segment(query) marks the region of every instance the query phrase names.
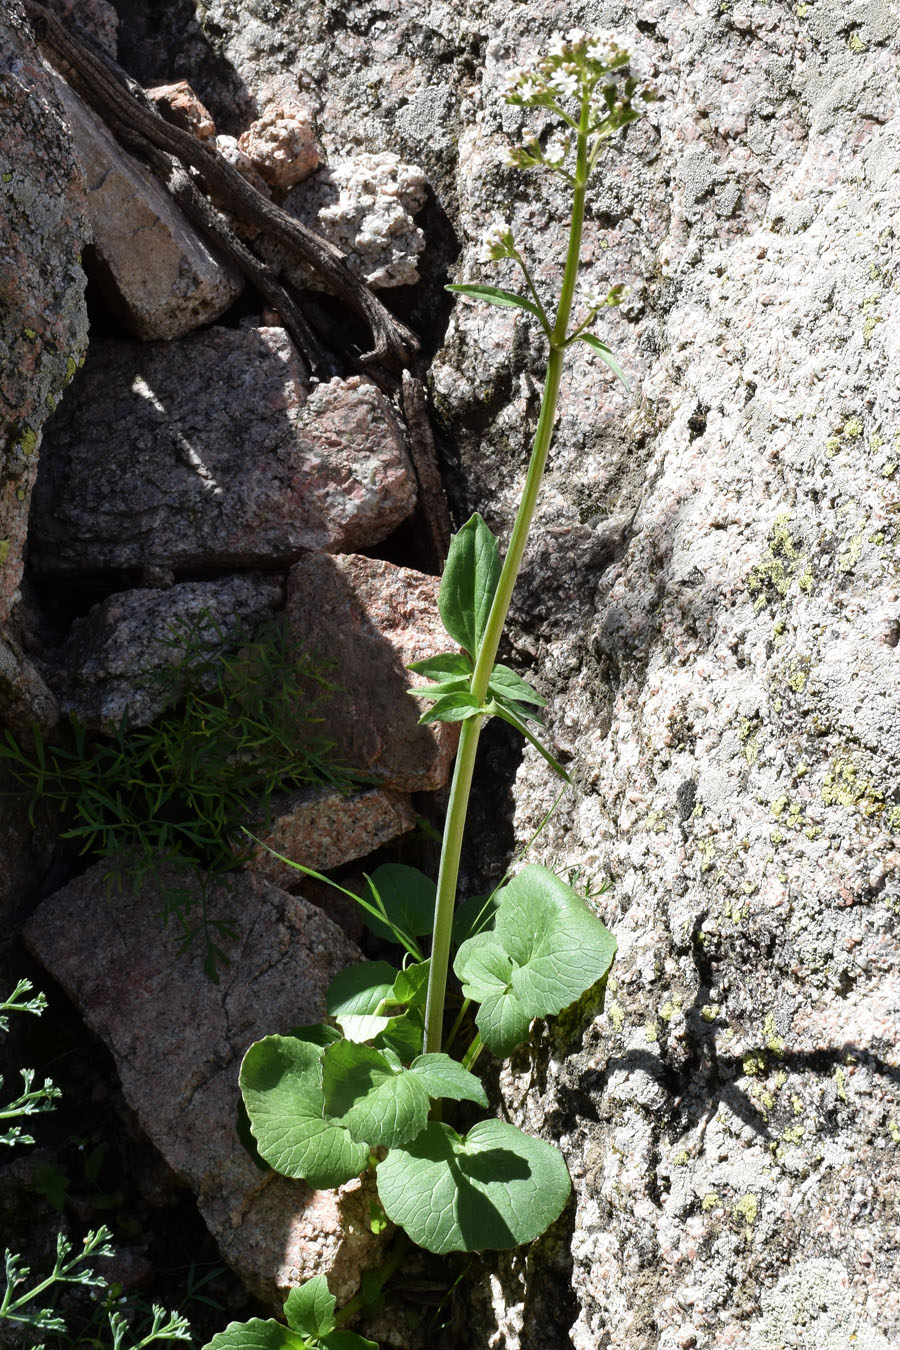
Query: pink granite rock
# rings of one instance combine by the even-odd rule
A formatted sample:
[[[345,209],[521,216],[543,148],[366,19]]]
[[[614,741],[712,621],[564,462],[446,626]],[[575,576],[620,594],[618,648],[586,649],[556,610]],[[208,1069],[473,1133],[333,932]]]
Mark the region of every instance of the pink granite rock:
[[[212,116],[185,79],[173,83],[152,87],[146,91],[148,97],[152,100],[160,114],[174,125],[188,131],[202,142],[216,136],[216,127]]]
[[[306,791],[279,807],[270,827],[262,835],[263,843],[277,853],[317,871],[328,871],[350,861],[364,857],[398,836],[412,829],[415,823],[415,812],[407,795],[374,787],[348,797],[332,791]],[[304,882],[304,875],[264,849],[249,864],[252,871],[287,889],[301,888]]]
[[[415,508],[415,488],[405,445],[391,404],[373,384],[357,377],[306,388],[296,353],[284,329],[209,329],[176,343],[147,346],[108,341],[94,343],[82,378],[50,434],[32,522],[31,555],[35,569],[48,575],[118,568],[229,569],[290,563],[306,549],[336,550],[371,546],[388,536]]]
[[[351,1295],[380,1245],[367,1226],[368,1198],[357,1181],[336,1192],[319,1192],[257,1168],[236,1135],[240,1059],[251,1042],[268,1033],[320,1020],[325,1012],[324,991],[333,977],[360,954],[333,923],[314,907],[259,878],[238,874],[212,897],[212,916],[232,920],[236,936],[222,943],[231,959],[217,986],[203,972],[201,951],[179,954],[178,934],[159,920],[165,871],[137,898],[129,892],[107,894],[107,864],[100,863],[45,901],[27,925],[26,941],[33,952],[81,1009],[86,1021],[113,1051],[126,1100],[171,1168],[194,1190],[200,1211],[230,1264],[256,1294],[269,1300],[315,1274],[325,1274],[341,1302]]]
[[[418,726],[419,707],[406,691],[413,680],[405,666],[452,647],[437,612],[438,578],[367,557],[307,554],[291,570],[288,581],[286,617],[292,636],[301,650],[316,650],[320,656],[333,662],[338,691],[322,706],[323,730],[335,742],[338,761],[378,777],[386,786],[405,792],[437,789],[447,781],[459,729],[449,724]],[[323,614],[330,616],[327,628],[320,622]]]
[[[310,175],[318,166],[319,156],[315,138],[313,109],[306,103],[294,100],[267,104],[260,117],[240,136],[238,143],[255,168],[269,184],[280,189],[287,189]]]
[[[198,235],[151,173],[123,150],[102,121],[82,101],[62,79],[57,77],[57,90],[69,122],[88,189],[88,209],[93,231],[93,252],[87,256],[88,267],[114,312],[136,336],[144,340],[171,340],[217,318],[227,310],[243,289],[243,279]]]

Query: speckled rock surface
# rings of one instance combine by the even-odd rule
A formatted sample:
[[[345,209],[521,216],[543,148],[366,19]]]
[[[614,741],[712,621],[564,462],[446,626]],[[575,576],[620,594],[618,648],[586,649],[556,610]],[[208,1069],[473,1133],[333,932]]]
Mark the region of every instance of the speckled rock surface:
[[[318,167],[319,155],[316,143],[313,109],[308,102],[286,101],[267,104],[259,116],[238,139],[239,148],[245,153],[256,171],[274,188],[285,190],[307,178]]]
[[[326,1274],[342,1302],[355,1291],[361,1269],[375,1257],[378,1245],[366,1222],[369,1200],[357,1181],[336,1192],[319,1192],[257,1168],[235,1131],[240,1059],[251,1042],[275,1029],[319,1021],[325,1014],[324,989],[337,972],[359,956],[355,948],[322,912],[258,878],[235,876],[229,892],[212,896],[216,917],[232,919],[237,936],[222,943],[230,959],[217,986],[202,971],[202,952],[179,954],[177,932],[159,922],[162,894],[148,882],[141,897],[107,891],[107,864],[100,864],[44,902],[28,924],[26,939],[34,954],[79,1004],[88,1023],[114,1054],[126,1100],[172,1169],[195,1191],[200,1210],[229,1262],[259,1297],[275,1301],[277,1293],[316,1274]]]
[[[387,151],[377,154],[360,154],[331,164],[287,197],[284,206],[310,228],[330,239],[344,254],[349,268],[375,290],[413,284],[419,280],[417,260],[425,246],[424,233],[413,221],[426,202],[427,182],[421,169],[402,162],[396,154]],[[317,289],[321,284],[311,270],[295,269],[298,280]]]
[[[21,577],[30,498],[35,476],[42,425],[83,357],[87,340],[87,320],[83,297],[85,281],[78,259],[83,245],[90,237],[82,178],[49,73],[33,45],[18,0],[11,0],[0,20],[0,235],[3,244],[0,259],[0,623],[8,617]]]
[[[119,723],[127,710],[131,726],[149,725],[165,706],[167,693],[158,676],[161,671],[184,660],[187,646],[229,650],[237,634],[247,635],[272,616],[283,600],[283,582],[278,576],[240,575],[209,582],[182,583],[165,589],[137,589],[115,594],[75,621],[63,647],[56,652],[47,674],[51,685],[58,693],[62,710],[92,728],[109,730]]]
[[[281,858],[286,858],[317,871],[329,871],[347,862],[364,857],[414,827],[416,814],[407,794],[374,788],[350,796],[325,790],[303,792],[286,801],[273,803],[273,817],[270,828],[260,831],[260,838],[266,846],[248,864],[249,869],[288,890],[303,890],[305,877]]]
[[[325,660],[333,663],[336,692],[320,705],[321,732],[334,742],[337,761],[379,779],[384,786],[403,792],[436,790],[447,781],[458,736],[456,724],[418,725],[420,709],[407,692],[412,679],[406,665],[447,650],[448,642],[437,612],[438,579],[380,560],[354,555],[333,556],[309,553],[290,570],[287,583],[286,622],[299,651],[314,649]],[[326,629],[321,615],[328,614],[330,622]]]
[[[500,1261],[479,1291],[467,1291],[467,1337],[478,1350],[703,1350],[864,1345],[880,1350],[900,1342],[897,1201],[900,842],[898,489],[900,420],[897,207],[900,191],[898,7],[889,1],[583,0],[568,5],[393,0],[340,12],[311,0],[303,27],[264,0],[202,0],[197,18],[234,80],[208,62],[198,91],[212,107],[242,87],[250,104],[313,90],[326,154],[390,149],[425,168],[463,243],[457,278],[512,281],[477,264],[477,238],[501,214],[533,251],[539,286],[554,286],[564,242],[562,204],[553,187],[500,166],[501,148],[535,122],[501,101],[501,78],[561,28],[616,25],[665,99],[610,152],[592,195],[584,249],[588,282],[623,281],[633,289],[606,329],[635,385],[627,398],[587,353],[572,360],[538,529],[515,602],[511,660],[551,698],[549,733],[575,774],[575,789],[531,856],[614,888],[596,902],[621,942],[605,1012],[542,1030],[502,1080],[507,1113],[561,1142],[575,1180],[574,1206],[547,1242]],[[459,515],[478,507],[501,533],[511,522],[536,411],[542,348],[527,320],[460,302],[431,375]],[[525,752],[514,786],[516,836],[528,838],[554,794],[542,762]]]
[[[551,699],[551,733],[578,785],[535,849],[534,858],[579,869],[583,883],[614,882],[598,905],[621,943],[605,1014],[541,1040],[505,1082],[512,1115],[560,1140],[575,1180],[568,1299],[534,1254],[502,1263],[485,1309],[491,1346],[666,1349],[863,1343],[882,1348],[900,1340],[896,1206],[900,1128],[900,941],[900,701],[897,444],[900,427],[896,213],[900,182],[896,11],[886,6],[637,4],[621,12],[630,41],[666,100],[610,154],[596,189],[584,247],[589,279],[626,281],[633,295],[607,329],[636,385],[627,399],[589,359],[572,359],[539,528],[514,605],[515,662]],[[460,448],[460,495],[506,529],[520,482],[535,399],[521,372],[538,369],[536,339],[521,322],[459,305],[432,375],[438,405]],[[499,212],[534,240],[542,280],[560,257],[562,207],[541,183],[514,200],[515,181],[496,156],[520,116],[500,103],[499,76],[530,49],[512,11],[487,48],[482,121],[463,138],[465,229],[472,238]],[[526,752],[515,784],[517,838],[528,838],[556,791],[540,762]],[[489,426],[469,431],[477,408],[493,408]],[[459,274],[483,274],[470,247]]]
[[[172,344],[134,345],[106,340],[94,343],[77,389],[53,425],[37,490],[31,535],[32,562],[44,574],[140,567],[223,569],[290,562],[306,548],[342,549],[369,546],[386,537],[415,507],[415,491],[406,449],[391,406],[377,388],[358,377],[318,385],[310,392],[302,381],[300,363],[283,328],[223,329],[212,328]]]

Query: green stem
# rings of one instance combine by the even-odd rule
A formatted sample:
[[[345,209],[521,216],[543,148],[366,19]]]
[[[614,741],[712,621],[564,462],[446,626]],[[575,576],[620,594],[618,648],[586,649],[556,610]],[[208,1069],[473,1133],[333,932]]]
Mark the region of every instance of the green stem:
[[[553,436],[565,355],[565,345],[578,271],[589,168],[588,157],[589,94],[584,94],[578,136],[572,214],[560,301],[552,333],[540,411],[523,493],[472,677],[471,690],[480,705],[484,703],[515,586],[518,577]],[[479,737],[484,718],[478,715],[463,722],[448,804],[437,886],[432,949],[426,1005],[425,1053],[441,1052],[444,1004],[461,849]]]
[[[366,1285],[344,1305],[335,1318],[335,1326],[340,1328],[367,1306],[374,1302],[386,1284],[406,1258],[410,1245],[410,1240],[401,1229],[394,1237],[391,1249],[385,1259],[377,1270],[366,1276]]]

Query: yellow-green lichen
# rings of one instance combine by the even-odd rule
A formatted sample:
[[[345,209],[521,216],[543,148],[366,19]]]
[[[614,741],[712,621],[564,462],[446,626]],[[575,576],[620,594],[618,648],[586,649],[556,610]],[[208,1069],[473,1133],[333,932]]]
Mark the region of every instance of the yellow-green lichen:
[[[37,336],[37,331],[27,327],[22,330],[25,337],[30,341],[36,340]]]
[[[614,1000],[607,1005],[607,1012],[615,1030],[619,1032],[624,1024],[625,1018],[624,1012],[620,1005]]]
[[[785,1129],[782,1133],[781,1137],[787,1144],[799,1145],[804,1137],[805,1131],[803,1125],[799,1123]]]
[[[838,1098],[844,1103],[848,1103],[848,1098],[846,1090],[846,1082],[843,1070],[839,1065],[834,1069],[833,1080],[836,1085]]]
[[[673,1157],[672,1162],[674,1166],[685,1166],[690,1160],[690,1154],[688,1150],[682,1149]]]
[[[719,1195],[714,1192],[708,1192],[703,1198],[701,1204],[703,1212],[707,1212],[720,1206],[721,1201]]]
[[[867,777],[863,776],[849,757],[836,759],[825,774],[821,791],[821,797],[826,806],[837,805],[859,812],[866,817],[881,815],[885,809],[884,793]]]
[[[777,1032],[775,1017],[773,1013],[766,1014],[763,1026],[763,1035],[767,1049],[773,1053],[778,1055],[782,1054],[785,1047],[785,1041]]]
[[[19,442],[18,446],[23,456],[28,457],[34,453],[37,447],[37,434],[34,430],[28,429],[23,433]]]
[[[746,1076],[753,1077],[760,1075],[765,1071],[765,1057],[761,1051],[752,1051],[745,1056],[742,1062],[742,1066],[743,1072]]]
[[[754,1194],[748,1193],[735,1202],[733,1209],[734,1217],[744,1223],[744,1235],[748,1240],[752,1235],[752,1229],[757,1220],[759,1212],[759,1198]]]
[[[6,563],[10,552],[11,542],[8,538],[0,539],[0,566]]]
[[[868,50],[867,44],[863,40],[858,33],[854,32],[850,36],[848,40],[848,47],[853,53],[858,54],[863,53]]]
[[[865,531],[861,532],[849,539],[843,551],[838,555],[837,564],[840,571],[845,573],[852,572],[862,553]]]
[[[719,1014],[720,1004],[704,1004],[701,1009],[701,1016],[704,1021],[708,1023],[714,1022]]]

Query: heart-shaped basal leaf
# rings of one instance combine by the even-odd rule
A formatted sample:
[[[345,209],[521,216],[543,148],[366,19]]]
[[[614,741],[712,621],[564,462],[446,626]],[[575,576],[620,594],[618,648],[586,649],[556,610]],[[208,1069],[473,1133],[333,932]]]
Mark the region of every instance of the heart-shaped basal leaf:
[[[404,1229],[415,1243],[439,1255],[454,1251],[507,1250],[538,1237],[560,1215],[572,1187],[562,1155],[552,1145],[526,1135],[506,1122],[488,1120],[476,1125],[464,1138],[443,1123],[431,1122],[413,1143],[391,1150],[377,1168],[379,1195],[389,1218]]]
[[[335,1328],[335,1317],[336,1301],[329,1288],[325,1276],[314,1276],[303,1284],[290,1290],[284,1305],[284,1315],[288,1324],[293,1330],[306,1336],[325,1336]]]
[[[310,1043],[289,1037],[269,1036],[249,1047],[240,1070],[240,1087],[260,1154],[278,1173],[304,1181],[316,1188],[333,1188],[360,1174],[368,1164],[369,1148],[355,1141],[345,1127],[326,1118],[322,1076],[322,1050]]]
[[[438,605],[441,618],[448,634],[466,650],[474,660],[477,655],[501,571],[498,544],[482,517],[476,512],[452,539],[439,590]]]
[[[387,916],[387,923],[365,912],[365,925],[377,936],[388,941],[396,940],[390,924],[411,939],[431,933],[433,924],[436,886],[434,881],[416,868],[401,864],[385,864],[376,868],[367,879],[366,899],[377,907],[382,906]]]
[[[475,1100],[486,1109],[487,1099],[480,1081],[445,1054],[421,1055],[405,1070],[396,1057],[366,1046],[344,1041],[328,1048],[323,1057],[323,1080],[326,1115],[346,1127],[354,1139],[372,1146],[394,1147],[414,1139],[426,1125],[431,1099]]]
[[[397,969],[384,962],[364,962],[347,968],[334,979],[326,992],[326,1003],[329,1014],[336,1019],[347,1039],[362,1042],[373,1038],[388,1027],[395,1013],[380,1011],[386,1006],[390,1007],[389,999],[398,973]]]
[[[498,904],[493,930],[468,939],[460,948],[453,966],[466,996],[482,1003],[475,1021],[486,1045],[497,1057],[505,1057],[525,1038],[531,1019],[558,1013],[608,973],[616,950],[616,940],[575,891],[542,866],[528,865],[497,894]]]

